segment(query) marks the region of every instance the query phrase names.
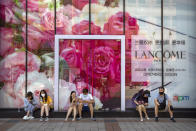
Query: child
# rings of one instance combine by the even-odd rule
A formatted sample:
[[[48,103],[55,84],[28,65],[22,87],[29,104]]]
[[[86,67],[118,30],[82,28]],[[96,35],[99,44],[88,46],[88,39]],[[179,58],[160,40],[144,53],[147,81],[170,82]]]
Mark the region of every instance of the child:
[[[24,100],[24,108],[25,112],[27,112],[25,116],[24,115],[23,120],[33,119],[34,117],[33,116],[33,112],[35,108],[36,103],[33,97],[33,93],[32,92],[28,92],[26,95],[25,99]]]
[[[70,106],[67,113],[65,121],[67,121],[70,114],[71,114],[71,113],[73,109],[74,117],[72,120],[73,121],[75,121],[76,117],[76,112],[78,99],[76,97],[76,92],[74,91],[72,91],[70,95]]]
[[[48,119],[49,113],[49,111],[52,106],[52,100],[50,96],[48,96],[45,90],[41,90],[40,93],[40,98],[41,110],[40,117],[41,115],[40,120],[41,121],[43,121],[43,115],[45,110],[46,116],[45,121],[46,121],[50,120]]]

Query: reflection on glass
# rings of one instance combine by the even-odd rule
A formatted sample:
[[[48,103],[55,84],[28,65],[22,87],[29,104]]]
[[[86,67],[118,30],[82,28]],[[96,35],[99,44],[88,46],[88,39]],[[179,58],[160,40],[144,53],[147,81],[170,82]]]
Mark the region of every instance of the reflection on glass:
[[[59,54],[60,58],[60,62],[59,65],[60,69],[59,106],[60,110],[66,109],[69,104],[69,95],[72,90],[76,90],[78,97],[84,88],[87,88],[94,97],[95,101],[95,109],[120,109],[120,77],[121,73],[120,68],[120,40],[60,40],[60,50]]]

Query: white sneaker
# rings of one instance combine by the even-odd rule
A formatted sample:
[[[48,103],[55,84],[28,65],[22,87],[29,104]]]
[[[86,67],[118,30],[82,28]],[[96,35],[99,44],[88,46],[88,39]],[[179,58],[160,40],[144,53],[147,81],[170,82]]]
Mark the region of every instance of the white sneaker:
[[[24,120],[28,120],[31,119],[27,116],[24,116],[23,119]]]
[[[29,116],[30,121],[31,120],[35,118],[33,116]]]
[[[148,117],[145,118],[148,120],[150,120],[150,118]]]
[[[143,122],[143,118],[141,118],[140,121]]]
[[[73,117],[72,121],[76,121]]]

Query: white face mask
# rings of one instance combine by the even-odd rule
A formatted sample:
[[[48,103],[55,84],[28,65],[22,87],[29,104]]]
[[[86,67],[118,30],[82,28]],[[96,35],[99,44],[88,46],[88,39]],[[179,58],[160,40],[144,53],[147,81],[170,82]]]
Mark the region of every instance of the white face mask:
[[[45,97],[45,94],[41,94],[42,97]]]

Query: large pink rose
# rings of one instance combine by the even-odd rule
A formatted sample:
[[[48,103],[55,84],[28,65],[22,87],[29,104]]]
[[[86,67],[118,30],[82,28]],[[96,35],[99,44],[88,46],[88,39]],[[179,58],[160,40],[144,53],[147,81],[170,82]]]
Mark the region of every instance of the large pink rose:
[[[20,75],[25,73],[26,61],[26,57],[25,52],[16,52],[14,53],[9,55],[3,59],[0,63],[0,81],[5,82],[15,82]],[[33,54],[29,53],[28,54],[28,62],[27,64],[28,72],[39,70],[41,63],[41,61],[39,57]]]
[[[83,7],[87,4],[89,4],[89,0],[72,0],[72,4],[77,8],[81,10],[82,10]],[[91,0],[91,3],[98,3],[98,0]]]
[[[46,43],[47,39],[48,41],[50,37],[52,37],[51,35],[46,33],[35,27],[31,25],[29,25],[28,28],[28,49],[31,50],[35,50],[40,49],[42,45]],[[23,31],[22,35],[25,40],[26,37],[26,26],[23,26]]]
[[[114,52],[110,47],[102,46],[103,47],[98,47],[94,49],[92,54],[89,55],[87,63],[88,65],[88,70],[92,69],[93,71],[93,75],[94,75],[93,77],[97,78],[98,76],[98,78],[102,76],[106,76],[112,79],[113,78],[115,78],[114,67],[115,61],[115,57]]]
[[[0,28],[0,39],[1,37],[0,42],[0,55],[3,56],[4,56],[13,52],[14,50],[12,43],[13,41],[14,33],[13,29],[9,28]]]
[[[81,61],[81,54],[80,56],[79,52],[77,52],[75,48],[69,47],[67,48],[65,48],[61,53],[60,55],[63,59],[64,57],[64,60],[68,63],[69,67],[80,67],[82,62]]]
[[[56,16],[56,22],[57,34],[70,34],[69,27],[68,29],[70,21],[69,20],[68,16],[63,15],[63,13],[59,11],[60,12],[55,13],[59,15]],[[43,14],[41,20],[41,21],[42,26],[43,24],[44,30],[54,30],[54,11],[48,11],[46,10]]]
[[[114,35],[123,34],[123,12],[119,12],[109,18],[108,23],[104,24],[104,29],[103,33],[105,34]],[[125,13],[125,31],[126,39],[131,39],[131,35],[137,35],[139,30],[139,27],[137,23],[137,20],[129,15],[128,13]]]
[[[14,14],[14,13],[12,9],[17,7],[11,6],[0,5],[0,18],[6,22],[7,23],[17,24],[21,24],[21,22]]]
[[[77,35],[89,35],[89,21],[88,20],[84,20],[82,21],[78,24],[73,25],[72,28],[72,34]],[[91,23],[91,34],[94,35],[99,35],[103,33],[101,33],[101,29],[98,25],[97,27],[92,21]]]

